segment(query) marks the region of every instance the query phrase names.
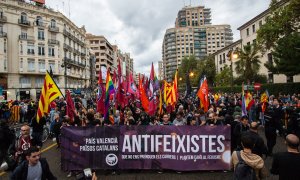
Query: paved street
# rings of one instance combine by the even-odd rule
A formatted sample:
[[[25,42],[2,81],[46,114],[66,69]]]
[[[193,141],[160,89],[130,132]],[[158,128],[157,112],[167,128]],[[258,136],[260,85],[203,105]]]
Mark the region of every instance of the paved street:
[[[138,180],[142,180],[153,179],[158,180],[162,179],[164,180],[168,179],[177,180],[195,180],[193,179],[217,180],[232,179],[232,172],[208,172],[204,171],[190,172],[183,172],[182,174],[178,174],[175,172],[169,171],[162,173],[164,174],[159,174],[155,171],[139,171],[123,171],[118,175],[105,175],[105,171],[97,171],[98,179],[113,180],[129,180],[133,179]],[[56,177],[61,180],[66,179],[75,179],[74,177],[70,178],[67,178],[67,173],[60,170],[60,150],[56,148],[56,144],[51,140],[49,140],[45,143],[42,155],[44,157],[49,161],[50,167],[52,171]],[[274,152],[285,151],[285,147],[283,139],[280,137],[277,138],[277,143],[275,147]],[[2,174],[0,172],[0,180],[6,180],[10,178],[8,173]],[[268,157],[265,162],[268,169],[270,168],[272,162],[272,158]],[[279,179],[275,176],[271,176],[267,179]],[[261,129],[260,134],[263,135]]]

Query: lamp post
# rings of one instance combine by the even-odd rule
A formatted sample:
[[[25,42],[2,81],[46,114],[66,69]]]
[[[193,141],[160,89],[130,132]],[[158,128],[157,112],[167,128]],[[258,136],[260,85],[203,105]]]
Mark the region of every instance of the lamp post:
[[[233,60],[238,58],[238,55],[235,49],[234,51],[233,48],[231,48],[228,53],[227,56],[228,57],[230,62],[231,76],[231,91],[233,91]]]
[[[66,62],[66,58],[62,60],[64,60],[64,61],[61,65],[62,68],[64,68],[64,85],[65,83],[64,87],[66,92],[67,88],[67,69],[70,69],[72,67]]]
[[[192,78],[194,76],[194,72],[190,71],[190,68],[186,73],[186,96],[189,96],[190,95],[192,90],[190,80],[190,76]]]

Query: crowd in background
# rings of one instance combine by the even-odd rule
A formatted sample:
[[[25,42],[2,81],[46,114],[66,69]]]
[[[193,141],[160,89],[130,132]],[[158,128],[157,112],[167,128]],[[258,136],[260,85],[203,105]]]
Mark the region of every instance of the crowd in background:
[[[74,114],[74,118],[70,118],[67,114],[66,109],[66,101],[62,98],[53,101],[50,106],[50,112],[45,114],[38,124],[36,120],[37,102],[30,100],[12,101],[0,103],[0,110],[1,128],[12,126],[16,124],[23,124],[22,128],[28,131],[31,127],[32,132],[29,144],[33,146],[42,146],[41,138],[42,134],[42,128],[48,120],[50,123],[50,132],[56,139],[59,149],[60,145],[59,139],[61,126],[111,126],[134,125],[173,125],[178,126],[182,125],[199,126],[231,126],[231,142],[232,150],[237,150],[242,149],[241,144],[241,137],[243,133],[252,130],[257,131],[258,127],[263,127],[267,141],[267,146],[265,147],[263,141],[261,147],[257,146],[255,151],[259,156],[266,155],[272,156],[273,147],[276,145],[276,136],[283,136],[287,134],[292,133],[300,137],[300,94],[274,96],[274,95],[269,96],[268,106],[263,114],[259,96],[253,95],[254,103],[248,111],[248,115],[243,116],[241,106],[242,101],[241,97],[241,93],[223,94],[219,93],[217,94],[209,94],[210,105],[208,111],[204,112],[199,106],[199,101],[194,94],[187,97],[182,95],[178,99],[177,104],[172,107],[163,107],[164,111],[161,115],[157,113],[155,116],[149,116],[143,109],[140,102],[135,100],[129,101],[128,105],[123,108],[113,105],[110,107],[108,119],[104,119],[103,114],[96,112],[96,101],[93,99],[89,99],[84,104],[80,96],[73,96],[75,107]],[[15,137],[14,148],[14,154],[18,153],[22,153],[17,142],[21,137]],[[5,152],[1,152],[1,157],[3,160]],[[2,143],[2,138],[0,147],[4,147]]]

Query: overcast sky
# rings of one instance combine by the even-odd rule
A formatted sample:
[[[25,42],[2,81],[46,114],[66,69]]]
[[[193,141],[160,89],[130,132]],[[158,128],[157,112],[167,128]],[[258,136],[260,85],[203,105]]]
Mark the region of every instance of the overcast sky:
[[[239,39],[239,33],[236,29],[243,24],[268,8],[270,0],[194,0],[46,0],[46,5],[63,13],[73,21],[79,27],[85,25],[87,32],[97,35],[104,35],[111,44],[117,44],[122,52],[129,52],[134,60],[134,69],[138,74],[139,72],[149,74],[152,61],[156,68],[155,70],[157,74],[157,63],[162,57],[162,43],[165,31],[169,28],[174,27],[175,21],[178,11],[186,5],[203,5],[207,8],[211,8],[212,24],[230,24],[234,34],[234,41]]]

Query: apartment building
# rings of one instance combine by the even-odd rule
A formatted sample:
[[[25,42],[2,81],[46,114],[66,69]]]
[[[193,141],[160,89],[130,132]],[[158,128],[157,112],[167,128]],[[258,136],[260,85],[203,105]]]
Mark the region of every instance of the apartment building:
[[[90,76],[89,71],[89,56],[86,51],[85,36],[86,31],[84,27],[79,28],[71,21],[61,13],[48,8],[34,5],[30,3],[14,0],[8,0],[4,1],[0,1],[0,84],[4,90],[4,94],[7,99],[37,99],[39,98],[46,71],[52,69],[54,79],[63,92],[67,89],[77,89],[84,88],[88,86]]]
[[[230,68],[230,70],[232,65],[233,75],[235,77],[237,77],[237,75],[235,71],[235,66],[236,68],[235,62],[239,60],[238,59],[230,58],[231,55],[236,52],[242,48],[241,40],[239,40],[219,50],[213,54],[215,58],[216,72],[219,73],[223,71],[226,66]]]
[[[112,73],[116,68],[116,66],[114,64],[114,52],[113,47],[109,41],[103,36],[99,35],[101,36],[94,35],[87,33],[89,34],[86,34],[87,45],[93,52],[95,56],[95,64],[96,74],[98,78],[101,66],[112,69],[111,70]]]
[[[214,53],[217,70],[217,74],[218,73],[222,70],[224,63],[220,64],[221,60],[223,62],[220,58],[222,54],[227,54],[230,48],[231,49],[237,47],[243,48],[243,46],[247,45],[251,45],[255,43],[256,43],[257,33],[258,29],[266,22],[266,18],[268,17],[270,13],[270,9],[267,9],[250,20],[240,26],[238,29],[240,32],[240,40],[236,41],[235,43],[225,47],[215,53]],[[275,83],[296,82],[300,82],[300,75],[299,75],[292,77],[286,77],[285,75],[281,74],[274,74],[269,71],[268,70],[264,65],[267,62],[273,62],[273,58],[271,53],[272,52],[268,51],[264,53],[260,53],[260,65],[259,74],[267,75],[267,79],[269,83]],[[285,1],[281,1],[279,5],[284,6],[287,2]],[[234,76],[236,76],[236,72],[233,72]],[[228,61],[224,61],[227,62],[224,64],[226,64],[230,63]],[[233,68],[233,71],[235,71],[235,68]],[[233,62],[233,67],[235,67],[234,64]],[[235,60],[233,61],[239,61],[237,60],[239,59]]]
[[[162,46],[162,57],[164,72],[164,79],[171,81],[177,68],[181,65],[181,62],[184,57],[193,55],[200,60],[222,48],[232,43],[233,38],[233,34],[230,28],[230,25],[211,25],[210,20],[211,15],[210,9],[199,6],[195,7],[187,6],[178,12],[174,28],[167,29],[164,38]]]

